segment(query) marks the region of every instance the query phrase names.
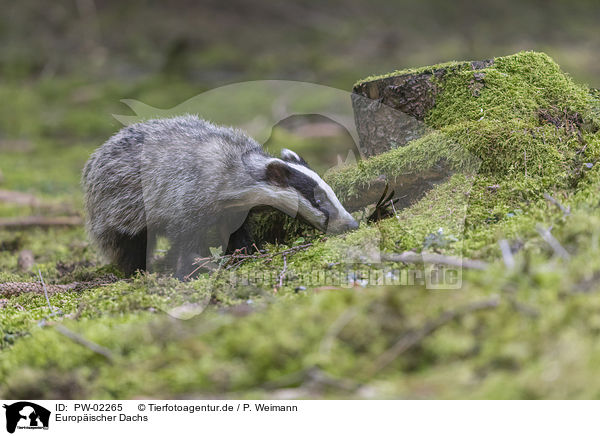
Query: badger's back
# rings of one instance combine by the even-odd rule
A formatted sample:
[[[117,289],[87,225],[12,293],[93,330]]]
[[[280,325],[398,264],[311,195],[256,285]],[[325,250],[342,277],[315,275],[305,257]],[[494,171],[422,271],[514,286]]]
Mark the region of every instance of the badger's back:
[[[141,243],[149,227],[154,231],[160,232],[170,225],[183,227],[197,225],[202,216],[213,216],[218,212],[219,204],[218,193],[226,192],[240,183],[235,176],[243,171],[242,156],[248,152],[264,153],[258,143],[237,130],[215,126],[194,116],[185,116],[168,119],[152,120],[132,125],[121,130],[100,147],[91,157],[84,168],[82,184],[84,188],[88,232],[104,254],[112,261],[122,263],[119,259],[125,246],[129,243]]]

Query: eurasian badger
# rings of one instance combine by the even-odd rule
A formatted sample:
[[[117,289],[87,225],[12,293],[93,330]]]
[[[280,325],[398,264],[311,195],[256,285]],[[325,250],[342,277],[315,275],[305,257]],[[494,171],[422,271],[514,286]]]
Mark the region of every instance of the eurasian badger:
[[[272,206],[292,216],[299,216],[321,231],[335,233],[357,228],[358,224],[340,203],[331,188],[294,152],[284,148],[279,159],[268,155],[258,143],[239,130],[214,125],[195,116],[151,120],[123,128],[106,142],[91,156],[84,169],[82,182],[84,189],[88,233],[104,255],[128,274],[146,268],[147,255],[152,255],[157,236],[165,236],[172,245],[166,257],[168,266],[181,278],[192,270],[192,262],[195,257],[208,255],[208,247],[218,245],[226,248],[231,235],[234,248],[248,244],[243,224],[250,209],[260,205]],[[214,244],[214,234],[221,243]]]

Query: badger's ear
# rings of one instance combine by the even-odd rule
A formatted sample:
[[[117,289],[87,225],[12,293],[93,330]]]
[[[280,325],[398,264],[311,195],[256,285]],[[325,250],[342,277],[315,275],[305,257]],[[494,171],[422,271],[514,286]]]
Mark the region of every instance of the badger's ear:
[[[279,159],[273,159],[269,161],[266,167],[265,176],[267,181],[272,184],[282,187],[288,187],[288,181],[291,170],[286,163]]]
[[[285,161],[294,161],[298,162],[302,161],[298,154],[288,149],[285,148],[281,150],[281,159]]]
[[[300,165],[308,166],[308,165],[305,160],[298,155],[298,154],[291,150],[285,148],[281,150],[281,159],[288,162],[302,164]]]

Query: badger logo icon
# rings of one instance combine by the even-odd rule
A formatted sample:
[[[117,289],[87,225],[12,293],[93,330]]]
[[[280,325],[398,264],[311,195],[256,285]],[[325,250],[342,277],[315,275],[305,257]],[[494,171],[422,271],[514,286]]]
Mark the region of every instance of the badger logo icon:
[[[48,429],[50,416],[51,412],[43,407],[31,402],[22,401],[8,405],[4,404],[3,406],[6,410],[6,428],[9,433],[14,433],[17,428],[22,429]]]

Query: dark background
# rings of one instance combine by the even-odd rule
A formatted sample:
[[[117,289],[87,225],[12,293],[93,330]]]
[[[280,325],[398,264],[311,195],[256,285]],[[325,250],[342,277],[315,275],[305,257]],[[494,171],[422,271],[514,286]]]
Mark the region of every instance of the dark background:
[[[1,55],[0,62],[3,79],[34,79],[75,75],[91,80],[134,80],[158,74],[171,74],[206,87],[242,80],[272,78],[311,81],[346,88],[363,76],[395,69],[431,64],[449,60],[480,59],[509,54],[521,50],[545,51],[577,79],[598,87],[600,66],[597,54],[600,47],[600,3],[592,1],[524,1],[506,0],[476,1],[460,0],[451,2],[439,0],[417,1],[351,0],[305,1],[221,1],[60,0],[49,2],[28,0],[16,2],[4,0],[0,20]]]

